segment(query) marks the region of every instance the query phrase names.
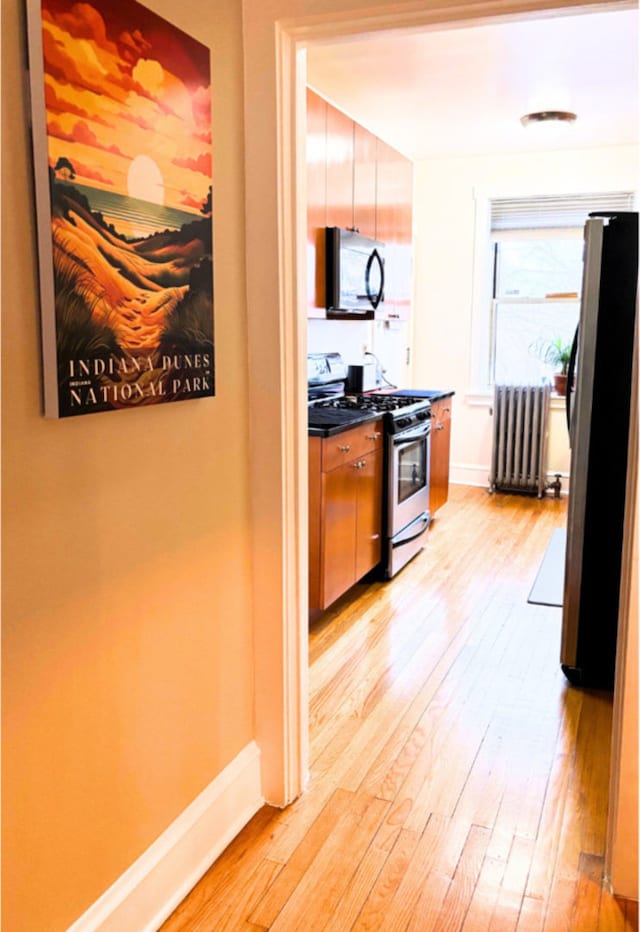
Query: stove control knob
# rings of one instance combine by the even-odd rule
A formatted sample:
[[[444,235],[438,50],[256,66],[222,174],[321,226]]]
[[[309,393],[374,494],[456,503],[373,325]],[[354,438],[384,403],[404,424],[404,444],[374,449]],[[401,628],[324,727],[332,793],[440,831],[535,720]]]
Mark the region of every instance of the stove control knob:
[[[411,422],[411,418],[403,417],[405,418],[401,418],[397,419],[396,423],[398,427],[404,428],[405,427],[410,426]]]
[[[419,421],[423,421],[429,418],[429,412],[425,411],[420,411],[418,412],[417,413],[417,418]]]

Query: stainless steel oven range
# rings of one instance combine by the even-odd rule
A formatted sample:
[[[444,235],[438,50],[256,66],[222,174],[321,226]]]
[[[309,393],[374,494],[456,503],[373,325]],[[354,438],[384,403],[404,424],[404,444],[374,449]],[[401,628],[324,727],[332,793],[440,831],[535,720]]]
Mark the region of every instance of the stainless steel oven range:
[[[386,550],[385,576],[391,579],[424,545],[424,535],[430,524],[429,502],[431,410],[429,401],[420,401],[398,409],[396,413],[387,419],[386,436],[387,501],[385,546]]]
[[[385,578],[391,578],[414,556],[422,549],[430,520],[429,507],[429,476],[431,408],[428,399],[384,393],[345,394],[346,367],[338,353],[312,355],[308,357],[309,426],[354,426],[360,418],[370,416],[372,411],[382,415],[385,429],[385,468],[383,514],[383,541],[381,571]]]

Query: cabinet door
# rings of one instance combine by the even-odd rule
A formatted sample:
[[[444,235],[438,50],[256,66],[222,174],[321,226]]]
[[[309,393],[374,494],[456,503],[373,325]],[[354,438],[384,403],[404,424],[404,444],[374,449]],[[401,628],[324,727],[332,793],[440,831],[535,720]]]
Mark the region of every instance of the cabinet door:
[[[363,465],[358,468],[356,551],[355,581],[359,579],[380,563],[381,553],[383,462],[383,451],[379,449],[370,452],[359,462]]]
[[[324,509],[322,538],[321,542],[322,562],[322,608],[328,606],[355,582],[355,562],[357,507],[357,485],[358,471],[354,462],[349,462],[323,475],[324,492],[323,497]]]
[[[307,88],[307,153],[307,235],[306,258],[307,280],[307,301],[308,317],[325,317],[325,237],[326,215],[327,101]]]
[[[321,546],[322,512],[322,473],[321,469],[322,455],[322,442],[320,438],[310,436],[308,444],[308,568],[309,608],[316,611],[321,605],[321,561],[322,557]]]
[[[408,319],[410,315],[412,290],[412,224],[413,168],[412,162],[379,139],[377,145],[376,233],[376,238],[385,243],[385,302],[376,315],[382,319]]]
[[[395,312],[401,320],[409,320],[411,311],[413,292],[413,163],[400,155],[395,164],[396,183],[395,187],[397,199],[395,217],[396,226],[395,233],[397,272],[397,288]]]
[[[446,398],[432,404],[432,421],[430,467],[430,511],[432,516],[448,501],[450,458],[451,398]]]
[[[327,104],[327,147],[326,180],[327,201],[326,206],[326,225],[349,229],[353,227],[353,163],[354,121],[345,114]]]
[[[382,305],[377,309],[377,317],[382,318],[392,316],[395,312],[396,297],[395,266],[394,254],[396,230],[395,209],[394,169],[395,154],[393,149],[378,138],[376,147],[377,155],[376,208],[376,239],[385,244],[385,299]]]
[[[353,188],[353,227],[364,236],[375,238],[376,232],[376,137],[363,127],[356,123],[354,127],[354,165]]]

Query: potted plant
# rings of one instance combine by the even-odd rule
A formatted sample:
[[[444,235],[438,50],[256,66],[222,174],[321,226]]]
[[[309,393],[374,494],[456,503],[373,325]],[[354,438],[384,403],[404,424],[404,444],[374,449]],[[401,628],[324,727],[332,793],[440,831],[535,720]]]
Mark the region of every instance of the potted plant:
[[[557,394],[562,395],[566,394],[568,368],[571,354],[571,343],[567,343],[559,336],[550,341],[545,341],[536,345],[537,355],[547,364],[551,366],[555,369],[554,378],[554,388]]]

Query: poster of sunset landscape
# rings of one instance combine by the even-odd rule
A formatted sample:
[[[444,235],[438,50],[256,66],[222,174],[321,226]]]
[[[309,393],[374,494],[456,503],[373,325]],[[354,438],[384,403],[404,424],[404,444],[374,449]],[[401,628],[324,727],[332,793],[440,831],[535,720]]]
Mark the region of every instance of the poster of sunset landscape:
[[[45,415],[63,417],[214,395],[212,162],[211,77],[209,49],[134,0],[28,0],[30,61],[43,338]]]

